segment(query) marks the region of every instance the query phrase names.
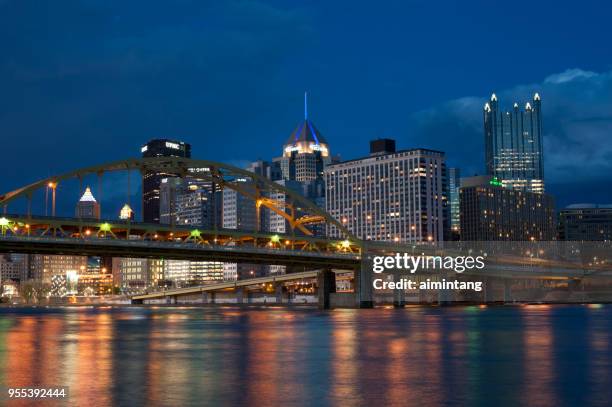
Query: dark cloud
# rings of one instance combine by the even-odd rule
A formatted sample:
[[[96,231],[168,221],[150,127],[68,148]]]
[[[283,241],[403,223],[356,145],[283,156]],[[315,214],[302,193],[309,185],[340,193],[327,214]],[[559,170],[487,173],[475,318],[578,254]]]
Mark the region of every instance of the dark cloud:
[[[510,109],[515,101],[523,105],[531,99],[536,91],[542,98],[544,137],[545,179],[551,191],[560,193],[560,203],[583,201],[585,197],[597,199],[592,189],[601,190],[600,199],[611,200],[612,178],[612,71],[599,73],[577,69],[569,69],[563,72],[546,77],[542,82],[494,90],[502,106]],[[436,107],[415,113],[412,117],[413,133],[416,139],[448,152],[450,164],[462,167],[467,174],[483,172],[483,137],[482,108],[488,97],[478,97],[466,97],[450,101]],[[575,193],[570,190],[569,185],[573,186]]]

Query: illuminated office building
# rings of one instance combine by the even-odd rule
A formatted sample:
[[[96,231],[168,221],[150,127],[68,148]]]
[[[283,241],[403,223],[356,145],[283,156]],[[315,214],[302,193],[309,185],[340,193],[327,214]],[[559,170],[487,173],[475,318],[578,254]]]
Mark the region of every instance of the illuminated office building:
[[[512,110],[504,110],[500,109],[496,95],[492,95],[490,101],[485,104],[484,109],[485,162],[487,174],[498,178],[504,186],[519,190],[540,193],[544,193],[543,142],[542,132],[541,101],[540,95],[536,93],[532,101],[525,104],[524,110],[520,108],[518,103],[514,103]]]
[[[76,218],[85,219],[100,219],[100,206],[93,195],[89,187],[86,187],[85,191],[77,203],[75,211]]]
[[[150,223],[159,223],[160,219],[160,186],[162,179],[177,176],[179,175],[162,171],[147,171],[143,173],[142,187],[143,186],[142,204],[143,212],[143,221]],[[142,158],[159,157],[180,157],[191,158],[191,145],[180,141],[164,139],[156,139],[150,141],[141,148]]]
[[[47,283],[51,283],[53,276],[66,276],[67,272],[74,272],[77,274],[86,274],[88,257],[85,256],[51,255],[34,254],[30,256],[30,274],[32,278]]]
[[[460,233],[460,214],[459,189],[461,185],[460,178],[460,168],[449,168],[448,171],[449,198],[450,214],[450,220],[451,236],[452,240],[458,240]]]
[[[556,236],[554,198],[547,194],[512,189],[504,186],[500,180],[486,176],[462,178],[460,192],[460,219],[461,241],[507,241],[554,240]]]
[[[326,211],[359,238],[366,240],[401,242],[447,241],[448,223],[447,194],[448,190],[444,152],[420,148],[400,151],[394,151],[394,146],[389,143],[372,143],[371,144],[371,156],[330,165],[325,169],[326,195]],[[336,228],[331,226],[328,232],[331,236],[338,237],[342,236]]]
[[[559,222],[560,225],[559,236],[561,240],[574,241],[612,241],[612,205],[580,204],[573,204],[561,210]]]

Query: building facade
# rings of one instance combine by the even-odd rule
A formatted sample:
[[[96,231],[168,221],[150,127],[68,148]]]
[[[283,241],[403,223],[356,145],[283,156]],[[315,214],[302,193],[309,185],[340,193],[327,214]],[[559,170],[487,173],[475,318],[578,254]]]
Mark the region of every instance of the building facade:
[[[449,168],[448,171],[449,198],[450,214],[450,222],[451,236],[452,240],[459,240],[460,234],[460,199],[459,190],[461,186],[461,174],[459,168]]]
[[[503,187],[498,179],[486,177],[463,178],[460,190],[460,218],[461,240],[466,241],[528,241],[532,240],[543,241],[554,240],[556,236],[554,198],[547,194],[524,191]]]
[[[559,216],[559,239],[569,241],[612,241],[612,205],[576,204],[561,210]]]
[[[325,170],[326,192],[326,211],[358,237],[365,240],[405,242],[442,241],[448,238],[449,219],[447,203],[448,188],[444,152],[418,148],[401,151],[371,151],[371,156],[328,166]],[[339,231],[332,226],[328,232],[332,236],[340,236]]]
[[[86,187],[85,191],[77,203],[75,211],[76,218],[83,219],[100,219],[100,206],[93,195],[89,187]]]
[[[87,270],[87,264],[88,260],[87,256],[48,255],[35,254],[30,256],[29,264],[30,268],[29,274],[33,279],[41,281],[45,283],[51,283],[53,276],[65,276],[70,273],[75,274],[85,274]]]
[[[175,177],[179,175],[161,171],[155,172],[148,171],[143,173],[142,185],[143,189],[142,201],[143,217],[143,221],[149,223],[159,223],[160,219],[160,185],[163,178]],[[180,141],[164,139],[155,139],[150,141],[141,148],[142,158],[159,157],[178,157],[191,158],[191,145]]]
[[[483,113],[484,121],[485,157],[486,173],[499,179],[505,187],[531,192],[544,193],[543,142],[542,132],[541,97],[536,93],[531,102],[526,103],[524,109],[519,108],[518,103],[514,103],[512,110],[502,110],[499,106],[496,94],[492,95],[490,101],[485,104]]]

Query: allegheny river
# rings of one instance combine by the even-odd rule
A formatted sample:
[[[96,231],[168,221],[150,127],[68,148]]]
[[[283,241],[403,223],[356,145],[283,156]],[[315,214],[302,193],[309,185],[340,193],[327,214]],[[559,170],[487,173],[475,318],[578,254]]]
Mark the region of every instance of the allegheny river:
[[[116,307],[0,308],[0,382],[3,404],[7,399],[7,388],[37,388],[64,387],[69,392],[64,400],[45,400],[42,405],[114,406],[119,405],[228,405],[310,406],[329,405],[403,405],[426,406],[449,405],[549,406],[570,405],[604,406],[612,399],[612,305],[566,306],[533,305],[489,307],[410,307],[403,309],[337,310],[324,312],[309,308],[175,307]],[[8,405],[31,405],[29,401],[11,400]]]

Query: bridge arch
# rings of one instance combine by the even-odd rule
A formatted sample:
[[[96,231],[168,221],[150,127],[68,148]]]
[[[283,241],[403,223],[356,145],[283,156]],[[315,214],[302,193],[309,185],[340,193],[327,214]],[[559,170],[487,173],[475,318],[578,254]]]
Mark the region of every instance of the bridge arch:
[[[347,228],[321,208],[303,196],[296,192],[255,173],[230,165],[214,161],[175,157],[155,157],[151,158],[133,158],[82,168],[61,174],[47,177],[9,192],[0,195],[0,205],[6,214],[8,204],[22,198],[28,199],[28,211],[30,211],[32,194],[49,186],[55,188],[58,184],[67,180],[76,179],[82,180],[85,176],[94,175],[100,176],[108,172],[139,170],[142,174],[161,171],[181,177],[190,177],[198,180],[209,181],[221,189],[229,188],[254,201],[256,206],[258,220],[260,207],[264,207],[286,219],[293,232],[296,229],[307,235],[312,235],[309,225],[322,223],[335,228],[345,238],[355,243],[360,241]],[[290,204],[280,204],[268,196],[268,192],[280,193],[290,198]],[[237,181],[239,178],[251,179],[253,187],[252,191],[242,187]]]

